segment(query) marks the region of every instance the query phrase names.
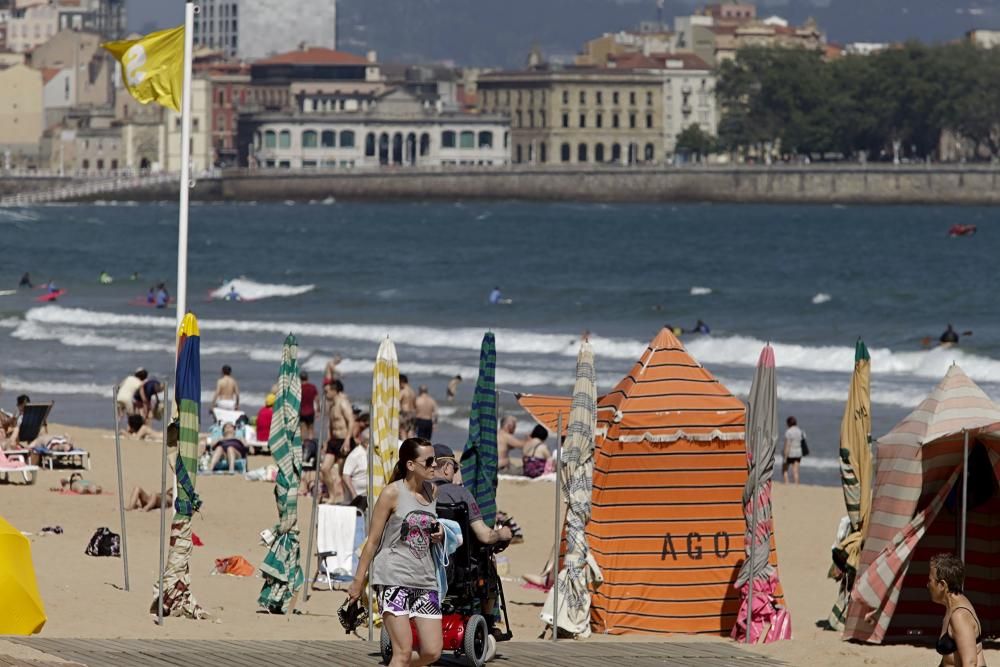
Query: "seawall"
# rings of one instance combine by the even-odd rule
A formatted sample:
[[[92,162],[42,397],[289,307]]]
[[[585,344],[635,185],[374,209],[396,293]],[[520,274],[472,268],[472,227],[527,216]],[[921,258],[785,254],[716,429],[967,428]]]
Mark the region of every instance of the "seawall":
[[[1000,169],[976,166],[882,166],[868,167],[812,166],[647,168],[641,167],[564,168],[560,167],[537,168],[527,167],[474,170],[408,169],[369,171],[315,171],[306,172],[233,170],[199,180],[191,193],[193,199],[243,201],[321,200],[330,197],[342,200],[498,199],[544,201],[779,203],[800,204],[925,204],[1000,205]],[[98,194],[81,200],[106,199],[150,201],[177,199],[177,184],[161,184],[149,187]],[[28,178],[0,178],[0,194],[42,190],[69,183],[66,179]]]

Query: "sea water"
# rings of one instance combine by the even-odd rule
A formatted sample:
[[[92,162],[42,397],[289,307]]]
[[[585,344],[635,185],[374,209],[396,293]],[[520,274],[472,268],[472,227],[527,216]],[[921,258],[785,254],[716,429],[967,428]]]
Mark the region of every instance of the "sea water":
[[[1000,321],[995,288],[1000,242],[992,208],[551,204],[496,202],[370,204],[325,202],[314,204],[195,204],[191,208],[188,305],[201,321],[203,398],[210,399],[220,366],[231,364],[242,389],[242,404],[254,413],[277,376],[283,339],[290,332],[299,338],[299,362],[318,385],[327,359],[340,353],[348,396],[366,408],[378,341],[391,335],[412,385],[428,384],[442,407],[436,440],[462,449],[483,331],[496,332],[501,409],[519,414],[512,392],[569,393],[580,333],[592,332],[600,393],[608,390],[628,371],[663,324],[691,329],[698,318],[710,324],[711,335],[683,335],[688,350],[737,395],[746,397],[760,349],[768,340],[775,347],[781,420],[794,414],[807,434],[812,454],[803,463],[803,481],[839,485],[836,455],[839,425],[849,385],[855,339],[862,335],[872,353],[873,437],[884,434],[929,392],[954,361],[992,396],[1000,399]],[[172,374],[174,312],[143,305],[147,288],[162,281],[175,290],[177,221],[176,204],[118,204],[0,209],[0,228],[5,238],[0,289],[14,288],[25,270],[37,284],[51,279],[68,293],[52,305],[39,303],[37,289],[0,297],[0,405],[11,411],[17,393],[56,402],[52,421],[102,427],[112,425],[111,386],[140,365],[162,378]],[[960,331],[972,331],[956,349],[928,349],[949,321]],[[978,224],[978,235],[953,240],[946,235],[952,223]],[[444,400],[444,385],[457,373],[464,378],[454,403]],[[486,298],[495,286],[511,304],[491,305]],[[116,278],[112,285],[97,284],[101,270]],[[232,284],[244,300],[224,301]]]

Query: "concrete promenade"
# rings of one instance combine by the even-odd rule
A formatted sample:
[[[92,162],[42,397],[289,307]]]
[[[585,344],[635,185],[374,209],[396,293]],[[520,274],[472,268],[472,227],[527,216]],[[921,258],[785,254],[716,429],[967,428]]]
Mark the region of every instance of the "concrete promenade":
[[[359,641],[238,641],[194,640],[114,640],[51,639],[35,637],[0,639],[0,667],[219,667],[223,666],[272,667],[279,665],[294,665],[298,667],[353,667],[380,664],[377,646]],[[565,640],[556,645],[543,641],[501,643],[492,665],[514,667],[610,667],[614,665],[633,667],[669,666],[674,667],[762,667],[784,663],[743,651],[733,644],[718,642],[667,642],[581,641]],[[443,659],[441,665],[458,665],[467,663]]]
[[[190,194],[195,201],[320,201],[328,199],[373,201],[418,200],[477,200],[636,202],[698,202],[788,204],[935,204],[1000,205],[1000,168],[987,165],[888,165],[881,163],[864,166],[840,164],[750,166],[589,166],[565,165],[492,167],[300,170],[228,170],[199,179]],[[119,200],[151,201],[177,199],[177,183],[60,198],[64,201]],[[5,178],[0,172],[0,198],[65,189],[80,182],[54,178]]]

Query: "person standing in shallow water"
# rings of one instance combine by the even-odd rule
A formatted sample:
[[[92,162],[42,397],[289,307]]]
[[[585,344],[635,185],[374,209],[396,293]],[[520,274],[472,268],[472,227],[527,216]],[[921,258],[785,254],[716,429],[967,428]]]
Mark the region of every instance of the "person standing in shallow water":
[[[408,438],[400,446],[399,458],[389,483],[379,496],[373,512],[370,535],[360,559],[355,577],[348,590],[348,600],[355,601],[362,595],[366,577],[371,565],[371,583],[377,595],[378,605],[392,642],[392,657],[390,667],[420,667],[434,663],[441,656],[442,644],[441,609],[435,563],[430,545],[443,541],[443,530],[436,516],[437,488],[432,482],[435,476],[436,462],[434,450],[430,442],[419,438]],[[420,640],[419,654],[414,652],[410,622],[412,618]]]
[[[786,422],[788,427],[785,433],[784,442],[784,460],[782,468],[783,480],[785,483],[789,483],[789,472],[792,472],[792,478],[795,484],[799,484],[799,468],[803,453],[802,442],[805,438],[804,432],[798,427],[796,418],[793,416],[789,416]]]
[[[982,626],[970,600],[964,593],[965,567],[961,560],[951,554],[939,554],[931,558],[927,586],[932,601],[945,607],[946,611],[942,626],[942,630],[936,643],[936,650],[942,657],[940,664],[943,667],[986,667],[986,662],[982,642]]]

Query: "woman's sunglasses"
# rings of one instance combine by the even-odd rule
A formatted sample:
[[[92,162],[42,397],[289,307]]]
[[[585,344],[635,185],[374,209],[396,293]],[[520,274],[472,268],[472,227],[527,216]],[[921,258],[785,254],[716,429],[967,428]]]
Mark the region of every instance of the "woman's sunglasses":
[[[429,468],[435,466],[436,461],[435,457],[432,456],[423,461],[415,460],[415,462],[421,465],[426,468]]]

